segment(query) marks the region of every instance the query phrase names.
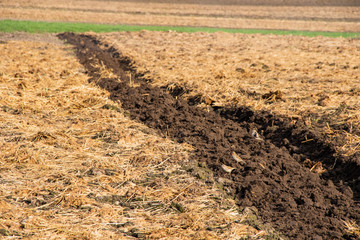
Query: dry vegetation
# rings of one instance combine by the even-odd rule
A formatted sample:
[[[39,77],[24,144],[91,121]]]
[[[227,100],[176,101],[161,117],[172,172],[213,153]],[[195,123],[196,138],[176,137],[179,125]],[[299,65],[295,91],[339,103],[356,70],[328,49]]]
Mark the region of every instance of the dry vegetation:
[[[293,7],[271,6],[246,6],[179,4],[149,3],[124,2],[116,1],[65,1],[45,1],[33,0],[29,1],[21,0],[12,1],[8,0],[4,0],[0,2],[0,15],[2,19],[16,19],[83,22],[119,24],[156,25],[199,26],[233,28],[289,29],[294,30],[333,31],[356,32],[360,31],[359,19],[360,13],[360,7]]]
[[[266,110],[279,114],[288,116],[294,120],[301,119],[305,120],[308,125],[319,124],[323,127],[323,132],[332,138],[343,141],[338,148],[339,153],[349,156],[360,151],[359,123],[360,119],[360,56],[359,39],[351,39],[318,37],[314,38],[287,36],[231,34],[223,33],[199,33],[153,32],[144,31],[133,33],[111,33],[98,36],[105,41],[115,46],[125,55],[132,59],[139,72],[145,73],[146,77],[153,79],[156,85],[169,87],[179,85],[191,90],[190,95],[201,94],[213,100],[215,105],[244,105],[249,106],[256,110]]]
[[[142,13],[170,15],[221,15],[231,17],[238,16],[277,18],[311,18],[315,19],[319,18],[336,19],[350,19],[359,18],[360,11],[360,7],[303,7],[259,6],[209,5],[185,4],[145,3],[141,3],[126,1],[97,1],[93,0],[83,1],[70,0],[65,2],[60,0],[49,1],[37,0],[2,0],[1,6],[8,7],[28,8],[33,7],[72,10],[81,10],[107,12],[123,12],[140,14]]]
[[[211,173],[205,168],[189,163],[191,146],[176,144],[168,139],[159,137],[150,129],[129,119],[120,104],[108,100],[108,93],[87,82],[88,77],[74,56],[70,48],[53,43],[14,41],[2,42],[0,46],[1,61],[0,70],[0,232],[0,237],[35,239],[97,239],[142,237],[153,238],[210,239],[232,239],[247,235],[259,237],[265,233],[241,223],[248,220],[247,213],[251,214],[250,210],[240,214],[233,200],[226,198],[224,193],[213,185],[206,185],[202,179],[206,178],[211,179]],[[113,74],[104,68],[103,75],[107,76]],[[192,175],[185,169],[192,169]]]

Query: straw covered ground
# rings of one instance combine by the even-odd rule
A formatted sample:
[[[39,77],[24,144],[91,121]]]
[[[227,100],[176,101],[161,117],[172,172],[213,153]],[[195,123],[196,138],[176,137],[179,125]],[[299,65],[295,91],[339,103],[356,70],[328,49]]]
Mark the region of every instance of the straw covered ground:
[[[139,70],[138,65],[129,56],[124,54],[117,44],[114,38],[107,39],[104,35],[63,33],[57,36],[73,46],[77,56],[91,78],[90,81],[110,92],[110,99],[121,102],[123,107],[131,117],[158,131],[162,135],[181,143],[187,143],[193,146],[193,157],[213,171],[216,181],[222,184],[236,199],[240,207],[255,207],[261,218],[290,239],[327,239],[334,238],[355,239],[359,237],[358,221],[360,214],[359,162],[357,152],[350,156],[339,154],[336,143],[332,142],[318,128],[310,126],[303,119],[261,111],[251,110],[254,108],[244,106],[242,102],[228,106],[187,86],[185,82],[166,84],[165,80],[158,86],[160,82],[151,77],[151,69]],[[261,95],[269,105],[283,99],[281,90]],[[217,83],[200,79],[200,84],[210,86]],[[103,69],[107,69],[115,75],[102,75]],[[257,96],[256,91],[249,94]],[[243,96],[248,92],[244,90]]]
[[[85,239],[134,238],[229,239],[237,239],[242,236],[263,236],[266,232],[246,225],[250,222],[256,223],[256,217],[251,209],[246,209],[240,213],[235,203],[212,179],[212,174],[206,167],[199,165],[191,159],[189,152],[193,149],[189,145],[176,143],[166,138],[161,137],[153,130],[128,118],[128,113],[121,108],[121,103],[109,100],[109,93],[88,82],[89,78],[69,47],[65,46],[48,36],[42,41],[32,35],[30,41],[13,41],[2,34],[0,48],[1,59],[0,73],[0,238],[53,239]],[[114,77],[111,72],[103,68],[102,77]]]
[[[164,3],[120,1],[83,1],[73,0],[64,2],[59,0],[51,1],[29,0],[2,0],[0,3],[0,18],[5,19],[35,20],[48,21],[82,22],[116,24],[151,25],[190,26],[205,27],[259,29],[276,29],[322,31],[353,32],[360,32],[359,20],[360,12],[360,7],[302,6],[278,6],[256,5],[252,6],[230,5],[215,5],[171,3]]]
[[[52,35],[0,34],[0,52],[3,57],[0,67],[0,149],[0,233],[2,237],[39,239],[52,238],[94,239],[113,238],[237,239],[248,236],[255,238],[280,238],[269,225],[260,223],[259,216],[282,234],[292,239],[303,239],[307,237],[345,237],[358,240],[359,234],[359,170],[359,56],[358,39],[339,39],[262,35],[155,32],[142,31],[135,33],[88,34],[78,35],[68,33],[58,35],[72,45],[64,45]],[[324,138],[306,138],[312,134],[308,129],[321,134]],[[228,106],[240,109],[234,113]],[[270,111],[273,116],[261,111]]]
[[[215,107],[231,105],[240,106],[248,106],[255,110],[266,110],[278,115],[289,117],[295,123],[299,120],[305,121],[308,126],[319,128],[329,141],[335,141],[338,154],[345,156],[352,156],[360,152],[360,87],[360,56],[359,39],[351,39],[318,37],[312,38],[295,36],[253,35],[218,33],[197,33],[155,32],[144,31],[131,33],[113,33],[98,35],[100,39],[115,47],[123,54],[133,60],[133,64],[139,72],[158,86],[166,87],[170,90],[191,99],[198,95],[202,96],[202,107]]]

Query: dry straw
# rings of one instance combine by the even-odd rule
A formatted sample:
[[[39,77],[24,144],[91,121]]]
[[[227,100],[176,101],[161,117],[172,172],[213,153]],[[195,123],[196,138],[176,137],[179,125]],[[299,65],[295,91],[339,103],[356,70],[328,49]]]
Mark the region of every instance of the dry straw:
[[[108,93],[87,82],[88,78],[69,47],[41,42],[12,41],[0,45],[0,53],[3,58],[0,67],[0,210],[0,236],[5,238],[48,239],[98,239],[143,237],[159,239],[164,238],[191,239],[237,239],[242,236],[259,236],[264,233],[245,224],[247,214],[241,214],[234,201],[226,197],[224,193],[213,185],[206,185],[204,181],[189,174],[184,165],[190,165],[189,153],[191,146],[181,145],[157,136],[145,126],[130,120],[125,116],[120,104],[108,100]],[[111,72],[102,67],[102,74],[106,77],[113,77]]]

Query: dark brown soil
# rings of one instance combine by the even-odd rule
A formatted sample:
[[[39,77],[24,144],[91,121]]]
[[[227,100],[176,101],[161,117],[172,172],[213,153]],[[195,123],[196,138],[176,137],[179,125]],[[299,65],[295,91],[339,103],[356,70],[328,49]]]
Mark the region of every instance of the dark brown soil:
[[[209,112],[188,104],[188,102],[180,98],[175,98],[161,88],[154,87],[147,83],[132,69],[130,60],[125,58],[113,48],[88,35],[78,35],[71,33],[65,33],[58,36],[75,46],[77,55],[91,77],[90,81],[96,81],[97,84],[111,93],[110,99],[120,101],[124,110],[128,111],[132,117],[159,131],[162,136],[171,138],[179,142],[187,142],[195,147],[193,160],[203,162],[213,171],[215,176],[230,179],[225,184],[232,192],[241,207],[255,206],[263,221],[269,223],[289,239],[351,239],[351,236],[346,233],[343,220],[360,220],[359,192],[360,168],[355,162],[337,158],[331,145],[325,142],[323,138],[300,123],[296,126],[291,125],[289,120],[280,118],[264,112],[255,113],[246,108],[228,109],[219,109]],[[94,64],[101,62],[123,78],[121,83],[117,79],[103,78]],[[308,159],[313,162],[323,162],[325,166],[332,166],[324,174],[312,172],[301,163]],[[133,72],[132,80],[139,84],[139,87],[129,87],[126,71]],[[222,164],[236,168],[229,173],[224,170]],[[234,151],[243,161],[237,162],[232,156]],[[316,140],[304,144],[303,140],[308,137]]]

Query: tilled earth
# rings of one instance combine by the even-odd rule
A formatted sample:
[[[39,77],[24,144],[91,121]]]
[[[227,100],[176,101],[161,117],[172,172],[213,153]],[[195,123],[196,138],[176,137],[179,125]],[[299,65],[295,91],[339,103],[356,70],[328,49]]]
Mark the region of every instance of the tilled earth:
[[[353,239],[352,235],[347,233],[344,222],[360,220],[359,186],[360,176],[359,166],[353,160],[336,158],[333,147],[322,139],[315,131],[311,131],[302,124],[293,125],[284,117],[278,117],[265,112],[253,112],[247,108],[239,109],[224,108],[204,110],[158,87],[154,87],[135,74],[130,59],[125,58],[112,47],[102,43],[91,35],[78,35],[71,33],[65,33],[58,36],[74,46],[80,62],[84,65],[91,77],[90,81],[95,81],[98,85],[111,93],[111,99],[121,102],[123,109],[129,112],[130,116],[157,130],[160,135],[193,145],[195,149],[193,158],[207,165],[236,198],[240,207],[255,206],[263,220],[269,223],[289,239]],[[114,78],[102,78],[100,69],[94,67],[98,63],[102,63],[111,70],[119,76]],[[306,161],[318,164],[319,168],[308,168],[300,163]],[[314,139],[307,143],[306,139]],[[324,171],[321,164],[325,167]]]

